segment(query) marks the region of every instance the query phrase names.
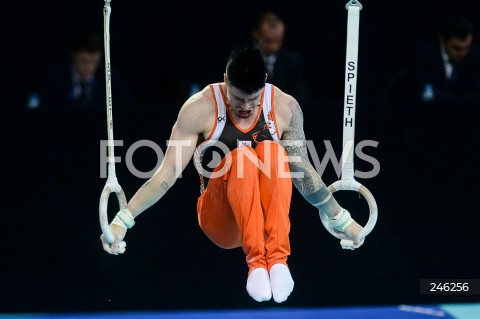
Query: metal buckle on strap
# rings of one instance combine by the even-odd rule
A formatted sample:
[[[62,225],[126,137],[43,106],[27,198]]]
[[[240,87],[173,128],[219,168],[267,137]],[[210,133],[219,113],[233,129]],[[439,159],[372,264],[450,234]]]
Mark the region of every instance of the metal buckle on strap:
[[[349,6],[355,6],[359,7],[359,10],[362,10],[363,7],[361,3],[357,0],[350,0],[346,5],[345,7],[348,11]]]

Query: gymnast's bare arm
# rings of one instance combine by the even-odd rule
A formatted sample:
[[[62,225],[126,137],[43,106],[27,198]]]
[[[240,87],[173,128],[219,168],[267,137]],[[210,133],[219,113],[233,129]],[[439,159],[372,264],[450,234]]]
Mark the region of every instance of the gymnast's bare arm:
[[[196,144],[200,134],[208,134],[213,128],[215,120],[215,111],[211,92],[208,87],[196,94],[186,101],[180,111],[176,122],[173,127],[170,138],[170,144],[166,151],[164,159],[161,165],[155,173],[136,193],[128,203],[128,208],[134,217],[138,216],[142,212],[160,199],[173,185],[192,157],[196,148]],[[172,145],[172,140],[183,146],[176,146]]]
[[[129,202],[127,207],[131,214],[135,217],[160,200],[165,194],[174,184],[191,159],[194,153],[198,139],[200,135],[208,136],[214,126],[215,120],[215,107],[211,91],[208,86],[205,89],[194,95],[185,102],[180,111],[177,120],[172,129],[169,143],[162,163],[152,177],[144,184],[138,190]],[[122,241],[126,233],[126,229],[111,223],[110,228],[115,237],[115,241],[112,245],[111,250],[104,238],[101,239],[107,252],[115,251],[116,245]]]
[[[276,88],[275,95],[275,111],[278,127],[283,145],[289,157],[296,160],[290,162],[290,170],[292,173],[292,180],[294,185],[301,194],[305,198],[323,188],[325,192],[329,192],[327,187],[323,182],[320,176],[315,170],[308,157],[306,140],[303,128],[303,114],[299,104],[293,97]],[[361,241],[359,234],[362,228],[359,224],[354,221],[351,225],[346,228],[344,234],[339,234],[339,236],[353,240],[356,245]],[[321,206],[320,210],[330,218],[334,217],[340,212],[341,208],[332,195],[327,205]]]

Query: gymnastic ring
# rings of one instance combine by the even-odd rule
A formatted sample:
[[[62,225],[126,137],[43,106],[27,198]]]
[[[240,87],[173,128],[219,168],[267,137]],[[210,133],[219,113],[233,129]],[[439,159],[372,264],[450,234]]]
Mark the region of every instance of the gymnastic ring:
[[[110,196],[112,192],[116,194],[120,210],[127,207],[127,202],[125,194],[123,190],[118,183],[109,183],[107,182],[103,189],[100,199],[99,206],[99,211],[100,225],[103,233],[108,243],[112,244],[114,240],[114,236],[110,230],[110,226],[108,216],[108,201]]]
[[[340,190],[355,191],[361,194],[366,200],[368,204],[369,210],[369,218],[360,235],[362,239],[369,235],[373,229],[376,223],[378,215],[378,210],[376,202],[373,196],[369,190],[364,186],[355,180],[338,180],[332,184],[328,187],[330,192],[333,193]],[[347,244],[348,241],[341,238],[337,232],[331,227],[327,216],[323,214],[320,214],[321,221],[328,232],[337,238],[342,239],[343,243],[342,242],[342,247]]]

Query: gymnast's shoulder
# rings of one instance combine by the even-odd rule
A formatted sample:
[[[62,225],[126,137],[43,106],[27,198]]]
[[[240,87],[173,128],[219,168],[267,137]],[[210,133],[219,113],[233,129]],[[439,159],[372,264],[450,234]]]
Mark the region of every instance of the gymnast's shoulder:
[[[201,132],[205,131],[210,129],[210,124],[215,122],[216,113],[215,108],[215,104],[213,99],[213,95],[208,85],[202,90],[194,94],[186,100],[179,112],[177,120],[177,123],[182,123],[186,125],[192,126],[192,128],[197,128]]]
[[[281,132],[291,125],[291,120],[294,118],[302,118],[302,112],[299,104],[293,96],[288,94],[277,87],[275,87],[274,96],[274,106],[277,123]]]

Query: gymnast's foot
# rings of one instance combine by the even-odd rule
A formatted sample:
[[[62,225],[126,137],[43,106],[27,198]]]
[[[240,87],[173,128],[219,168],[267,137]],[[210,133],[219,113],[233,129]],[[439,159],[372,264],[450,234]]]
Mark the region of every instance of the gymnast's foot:
[[[273,297],[274,301],[278,303],[285,301],[293,290],[294,286],[294,282],[290,273],[289,269],[286,265],[282,264],[276,264],[271,267],[270,272],[270,280]]]
[[[267,301],[271,299],[272,295],[272,290],[268,273],[265,268],[255,268],[249,275],[247,281],[247,285],[246,287],[247,291],[252,298],[258,302]]]

